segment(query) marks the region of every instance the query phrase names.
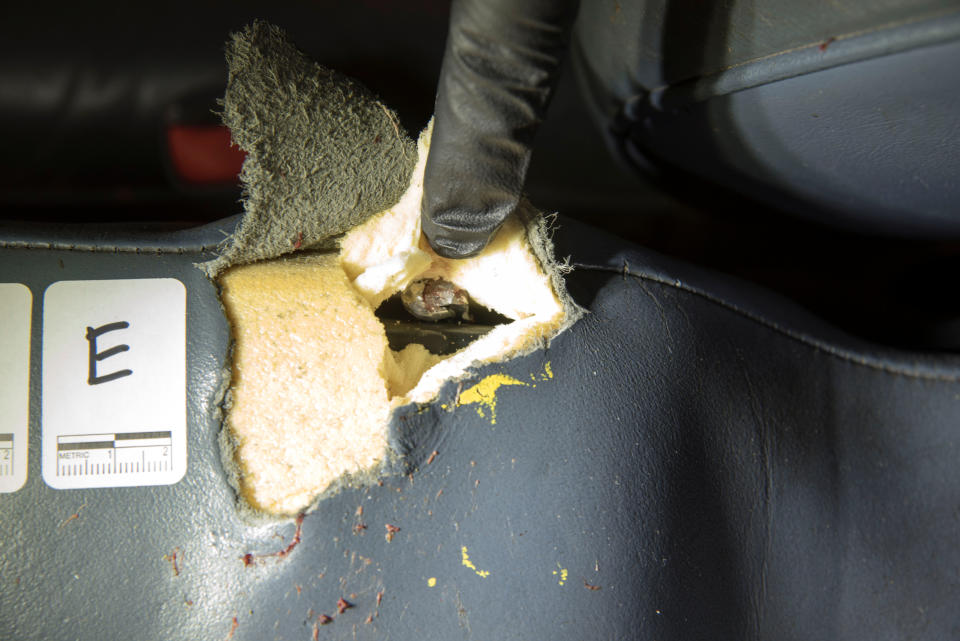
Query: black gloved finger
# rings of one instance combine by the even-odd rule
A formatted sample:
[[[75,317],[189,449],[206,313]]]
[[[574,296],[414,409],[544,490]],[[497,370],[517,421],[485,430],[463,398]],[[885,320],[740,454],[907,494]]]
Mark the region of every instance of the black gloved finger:
[[[431,150],[427,161],[422,204],[422,228],[435,252],[450,258],[463,258],[479,253],[518,203],[529,161],[534,134],[545,113],[578,6],[578,0],[454,0],[451,23],[439,84]]]

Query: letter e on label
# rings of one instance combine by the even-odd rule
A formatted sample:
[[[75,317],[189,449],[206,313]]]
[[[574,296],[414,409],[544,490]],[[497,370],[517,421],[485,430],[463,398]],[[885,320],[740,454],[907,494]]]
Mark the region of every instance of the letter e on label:
[[[182,478],[186,470],[186,291],[182,283],[174,278],[60,281],[49,286],[44,295],[43,317],[41,451],[43,478],[50,487],[61,489],[173,484]]]

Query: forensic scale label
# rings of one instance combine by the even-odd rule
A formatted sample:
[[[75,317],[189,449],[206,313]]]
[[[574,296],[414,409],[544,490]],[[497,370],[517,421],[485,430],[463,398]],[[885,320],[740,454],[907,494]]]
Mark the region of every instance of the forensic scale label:
[[[0,283],[0,350],[0,492],[5,493],[13,492],[23,487],[27,479],[29,402],[29,379],[32,294],[27,286],[17,283]]]
[[[43,319],[41,449],[42,474],[47,485],[59,489],[157,485],[177,483],[186,473],[186,289],[179,280],[166,278],[83,281],[59,281],[49,286],[44,295]]]

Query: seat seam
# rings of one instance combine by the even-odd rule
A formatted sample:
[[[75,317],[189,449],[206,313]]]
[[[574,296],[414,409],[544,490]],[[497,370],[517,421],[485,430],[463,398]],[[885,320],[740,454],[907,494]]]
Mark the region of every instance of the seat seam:
[[[72,244],[54,243],[47,243],[31,241],[8,241],[0,240],[0,249],[54,250],[59,251],[73,251],[93,253],[116,253],[145,254],[154,253],[160,255],[195,253],[204,253],[213,251],[217,249],[217,245],[162,247],[140,247],[113,245]]]
[[[912,379],[955,383],[960,381],[960,374],[953,375],[921,372],[896,367],[840,349],[801,333],[784,327],[773,321],[721,298],[685,284],[680,281],[667,279],[647,274],[632,273],[627,268],[617,269],[608,266],[573,263],[574,268],[592,271],[613,273],[659,284],[692,294],[760,324],[765,327],[805,345],[846,362],[884,373]]]

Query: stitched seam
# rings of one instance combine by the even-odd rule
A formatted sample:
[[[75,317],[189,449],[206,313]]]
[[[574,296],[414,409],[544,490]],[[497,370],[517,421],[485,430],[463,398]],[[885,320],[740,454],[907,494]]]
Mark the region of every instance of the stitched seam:
[[[837,42],[841,41],[930,21],[957,13],[957,8],[948,8],[943,10],[931,12],[922,16],[916,16],[897,21],[893,21],[879,25],[832,36],[831,42]],[[786,49],[759,56],[707,71],[697,76],[682,80],[674,84],[683,84],[702,81],[729,71],[789,54],[817,48],[824,44],[824,39],[799,45]],[[649,93],[661,92],[670,88],[671,84],[664,84],[649,90]],[[924,46],[930,43],[925,43],[909,48],[909,50]]]
[[[771,320],[742,308],[728,301],[682,283],[646,274],[631,273],[627,268],[617,269],[605,266],[574,263],[574,267],[591,271],[598,271],[630,276],[636,279],[649,281],[690,293],[736,313],[796,341],[843,361],[885,373],[914,379],[956,383],[960,381],[960,375],[953,375],[918,372],[899,368],[884,364],[865,357],[858,357],[847,351],[836,348],[805,335],[784,327]]]
[[[169,254],[177,254],[209,252],[216,250],[218,245],[204,245],[197,247],[182,246],[172,247],[141,247],[73,244],[49,243],[26,241],[6,241],[0,240],[0,249],[31,249],[66,251],[80,251],[94,253],[133,253],[138,254],[153,253],[162,255]]]

